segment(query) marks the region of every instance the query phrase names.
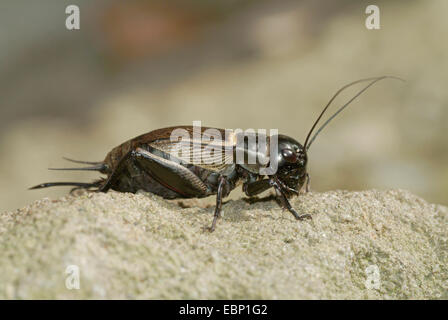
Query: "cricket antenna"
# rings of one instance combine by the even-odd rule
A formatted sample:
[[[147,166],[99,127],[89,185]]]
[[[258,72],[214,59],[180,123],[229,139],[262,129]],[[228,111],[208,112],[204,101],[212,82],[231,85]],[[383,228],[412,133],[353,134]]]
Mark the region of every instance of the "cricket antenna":
[[[376,77],[361,79],[350,83],[344,86],[337,91],[330,100],[325,107],[311,128],[305,140],[304,147],[306,151],[307,151],[320,132],[345,108],[365,91],[374,84],[379,81],[387,78],[399,80],[404,81],[403,79],[397,77],[391,76],[383,76],[379,77]],[[354,96],[345,104],[336,111],[316,132],[310,140],[310,137],[315,128],[331,104],[334,100],[341,92],[350,87],[356,84],[363,82],[366,82],[369,81],[371,82],[367,85]]]

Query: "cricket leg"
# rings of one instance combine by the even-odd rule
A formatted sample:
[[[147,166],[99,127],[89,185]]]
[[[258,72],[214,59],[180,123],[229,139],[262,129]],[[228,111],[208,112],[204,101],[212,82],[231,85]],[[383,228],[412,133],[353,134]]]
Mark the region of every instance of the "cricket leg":
[[[307,194],[310,190],[310,176],[307,172],[306,174],[306,186],[305,190]]]
[[[226,179],[222,176],[221,175],[219,182],[217,193],[216,203],[214,215],[214,219],[213,219],[211,227],[207,229],[211,232],[213,232],[215,229],[217,221],[221,216],[222,201],[223,195],[223,190],[226,184]]]
[[[114,171],[105,182],[99,191],[105,192],[111,189],[117,188],[121,177],[131,168],[139,172],[143,172],[148,174],[158,183],[177,193],[182,197],[195,197],[207,195],[208,189],[206,185],[191,171],[179,164],[153,154],[138,147],[137,149],[128,153],[122,158]],[[118,190],[121,191],[130,191],[128,190]]]
[[[283,208],[287,209],[288,211],[292,213],[294,217],[298,220],[302,220],[306,218],[310,219],[312,218],[310,214],[305,214],[299,215],[292,207],[287,198],[285,194],[278,183],[275,180],[271,180],[271,183],[275,190],[277,194],[278,195]]]
[[[269,180],[267,179],[262,179],[264,180],[260,180],[248,183],[247,182],[243,184],[243,190],[245,194],[249,197],[253,197],[273,187],[271,185]]]

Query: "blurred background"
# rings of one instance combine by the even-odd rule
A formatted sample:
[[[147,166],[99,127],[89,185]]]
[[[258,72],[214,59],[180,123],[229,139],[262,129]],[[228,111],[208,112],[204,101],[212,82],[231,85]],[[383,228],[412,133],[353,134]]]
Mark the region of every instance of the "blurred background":
[[[2,0],[0,4],[0,211],[16,209],[44,196],[54,198],[68,193],[68,187],[29,191],[28,187],[47,181],[90,181],[98,176],[94,173],[47,171],[48,167],[70,166],[61,156],[94,161],[102,160],[110,149],[130,138],[161,127],[184,124],[191,125],[193,120],[201,120],[204,126],[227,128],[276,128],[302,142],[317,115],[338,88],[356,79],[387,74],[406,78],[406,83],[390,80],[378,83],[362,96],[325,129],[310,149],[311,188],[318,191],[337,189],[401,188],[410,190],[432,202],[447,204],[448,180],[448,40],[448,0],[369,1],[351,0],[325,1],[315,0],[277,1],[245,0],[98,1],[86,0],[46,0],[30,1]],[[72,3],[80,7],[81,29],[70,31],[65,28],[65,8]],[[366,7],[372,3],[380,7],[381,30],[369,30],[365,28]],[[337,99],[333,110],[354,94],[359,88],[353,88]]]

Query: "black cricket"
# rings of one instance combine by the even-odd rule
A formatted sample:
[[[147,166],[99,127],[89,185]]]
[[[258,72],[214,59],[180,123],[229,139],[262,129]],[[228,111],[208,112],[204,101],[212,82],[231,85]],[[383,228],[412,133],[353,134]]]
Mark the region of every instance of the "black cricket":
[[[273,187],[283,208],[288,210],[298,220],[312,217],[308,214],[299,214],[292,207],[288,200],[291,196],[299,194],[299,190],[305,185],[307,193],[309,189],[309,176],[307,171],[308,151],[312,143],[325,126],[355,99],[376,82],[386,78],[401,79],[388,76],[383,76],[358,80],[344,86],[335,93],[318,117],[309,131],[303,145],[294,139],[284,135],[278,135],[278,148],[277,153],[278,169],[274,175],[264,176],[259,174],[260,164],[225,164],[221,163],[209,164],[197,164],[173,161],[170,153],[174,143],[170,138],[172,130],[179,128],[193,133],[193,126],[182,126],[166,128],[155,130],[132,139],[116,147],[100,162],[91,162],[66,159],[72,162],[92,165],[84,168],[63,168],[50,170],[94,170],[106,175],[106,178],[101,178],[91,183],[67,182],[57,182],[45,183],[35,186],[29,189],[37,189],[55,186],[74,186],[72,190],[81,189],[100,192],[106,192],[111,189],[116,191],[133,193],[142,190],[153,193],[167,199],[186,198],[201,198],[217,194],[214,218],[209,230],[214,231],[221,212],[222,201],[239,183],[243,182],[243,190],[247,196],[252,197]],[[318,123],[333,101],[344,89],[361,82],[369,82],[365,87],[340,108],[311,136]],[[237,145],[235,137],[231,137],[226,143],[235,149]],[[245,148],[244,153],[254,152]],[[202,127],[202,133],[210,128]],[[224,137],[224,129],[218,129]]]

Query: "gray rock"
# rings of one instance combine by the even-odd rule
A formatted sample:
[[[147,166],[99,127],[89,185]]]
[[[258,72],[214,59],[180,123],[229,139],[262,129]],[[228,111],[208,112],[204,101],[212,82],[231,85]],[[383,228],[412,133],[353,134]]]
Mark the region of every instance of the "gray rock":
[[[167,201],[150,194],[83,194],[77,197],[68,196],[54,201],[43,199],[15,212],[7,212],[0,215],[0,299],[68,298],[199,299],[448,299],[448,208],[430,204],[406,191],[399,190],[383,191],[370,190],[361,192],[338,191],[322,193],[310,193],[293,199],[293,205],[300,212],[310,213],[314,218],[309,221],[295,221],[290,213],[281,210],[274,201],[260,201],[250,204],[245,200],[227,201],[223,207],[225,215],[218,223],[217,230],[210,234],[202,229],[211,223],[213,207],[204,205],[200,200],[181,205],[174,201]],[[67,289],[65,281],[76,285],[75,274],[66,267],[71,265],[79,267],[79,289]]]

